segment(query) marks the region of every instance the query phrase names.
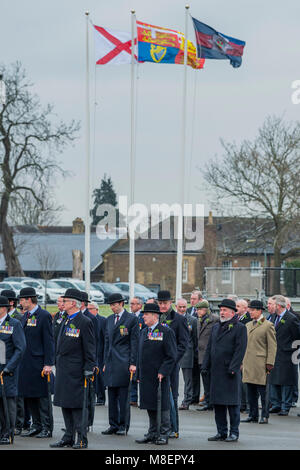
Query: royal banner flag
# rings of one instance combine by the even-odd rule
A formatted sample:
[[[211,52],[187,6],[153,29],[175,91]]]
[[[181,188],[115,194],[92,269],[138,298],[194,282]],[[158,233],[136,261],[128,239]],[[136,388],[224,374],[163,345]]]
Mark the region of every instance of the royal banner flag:
[[[207,25],[194,18],[192,18],[195,30],[198,57],[209,59],[229,59],[231,65],[235,68],[239,67],[242,62],[242,57],[244,49],[246,43],[243,41],[226,35],[219,32]]]
[[[126,64],[131,63],[131,34],[128,32],[114,30],[94,25],[95,50],[96,58],[96,65],[117,64]],[[135,54],[135,58],[137,61],[137,57]],[[135,45],[136,43],[136,37],[135,39]]]
[[[137,21],[138,53],[138,61],[141,62],[166,63],[171,64],[184,64],[184,45],[185,41],[184,34],[178,31],[152,25]],[[188,51],[187,64],[195,69],[199,69],[203,68],[204,62],[204,58],[198,59],[197,57],[196,48],[192,42],[188,40]]]

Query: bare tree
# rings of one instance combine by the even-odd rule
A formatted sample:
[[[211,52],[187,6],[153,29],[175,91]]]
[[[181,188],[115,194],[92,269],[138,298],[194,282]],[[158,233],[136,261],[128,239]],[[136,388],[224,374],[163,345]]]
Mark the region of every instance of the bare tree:
[[[58,174],[65,174],[56,159],[56,155],[64,150],[67,144],[73,141],[79,128],[79,124],[73,121],[68,125],[63,122],[53,123],[53,105],[42,106],[39,99],[32,91],[32,85],[27,79],[21,64],[17,62],[9,67],[0,66],[0,71],[3,75],[6,87],[6,103],[0,109],[0,178],[1,182],[0,195],[0,227],[2,244],[8,275],[23,275],[23,271],[20,265],[15,249],[12,230],[9,225],[9,215],[11,206],[22,208],[28,199],[43,212],[47,207],[47,200],[52,199],[51,188],[51,183]]]
[[[46,306],[47,300],[47,281],[52,278],[57,268],[59,261],[57,253],[55,252],[46,245],[39,244],[36,248],[35,255],[40,267],[41,276],[45,282],[45,290],[44,288],[45,296],[44,303]]]
[[[252,142],[245,140],[239,145],[222,142],[225,153],[222,160],[215,160],[208,164],[205,172],[205,176],[215,192],[220,205],[229,200],[231,207],[231,215],[234,211],[237,215],[248,216],[259,220],[259,230],[257,234],[261,240],[272,240],[275,267],[280,267],[283,260],[289,257],[298,255],[300,251],[299,237],[300,217],[300,122],[285,123],[281,117],[268,117],[258,133],[258,137]],[[283,247],[289,248],[283,254]],[[298,235],[298,244],[294,244]]]

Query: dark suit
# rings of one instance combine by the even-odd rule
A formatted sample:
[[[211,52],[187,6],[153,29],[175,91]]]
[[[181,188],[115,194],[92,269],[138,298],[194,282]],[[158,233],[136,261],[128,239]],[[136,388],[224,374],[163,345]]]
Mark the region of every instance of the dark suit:
[[[51,314],[37,305],[37,309],[31,316],[27,311],[23,316],[21,323],[24,330],[26,341],[26,349],[20,366],[19,383],[19,395],[24,397],[24,401],[28,407],[32,416],[34,428],[42,430],[50,431],[50,422],[48,410],[47,389],[47,380],[40,375],[45,365],[50,366],[54,365],[54,343],[52,321]]]
[[[83,401],[84,379],[84,371],[92,371],[96,365],[96,348],[93,322],[88,318],[80,310],[74,318],[66,320],[60,329],[57,341],[56,374],[54,404],[61,407],[66,425],[66,431],[63,440],[74,442],[76,431],[86,442],[86,434],[81,434],[81,425]]]
[[[276,321],[277,314],[274,318],[274,323],[276,332],[277,350],[274,367],[270,374],[270,397],[272,405],[275,408],[281,409],[281,411],[288,412],[292,404],[294,387],[297,386],[298,376],[298,366],[292,362],[292,355],[295,350],[292,346],[293,342],[300,339],[300,325],[298,320],[295,315],[287,311],[286,310],[278,324]]]
[[[245,383],[244,384],[241,377],[241,388],[242,392],[241,405],[241,411],[246,410],[248,405],[248,399],[247,395],[248,391],[247,386]],[[239,322],[240,322],[245,325],[251,321],[252,321],[251,317],[249,312],[247,310],[247,312],[239,317]]]
[[[129,381],[130,377],[129,366],[137,364],[137,354],[139,338],[139,328],[136,316],[124,310],[118,322],[115,324],[115,314],[109,316],[106,321],[104,360],[105,369],[104,378],[104,382],[108,389],[109,413],[109,423],[112,428],[116,430],[125,430],[126,408]]]
[[[63,312],[59,311],[54,315],[53,320],[53,333],[55,345],[55,349],[56,351],[57,340],[60,328],[62,324],[67,319],[67,315],[66,312]]]
[[[197,319],[186,313],[185,317],[187,320],[189,332],[189,340],[188,345],[186,351],[181,359],[179,363],[180,367],[181,367],[184,380],[184,398],[182,402],[183,405],[188,406],[192,403],[193,399],[193,389],[192,374],[194,365],[195,357],[197,357],[198,342],[197,341]]]
[[[149,420],[149,427],[147,437],[154,438],[159,435],[167,438],[170,426],[169,420],[170,420],[169,410],[170,406],[170,382],[169,378],[170,372],[174,367],[177,354],[177,349],[175,336],[172,330],[158,323],[150,334],[148,328],[144,328],[140,336],[139,347],[138,374],[138,378],[140,381],[140,409],[147,409]],[[161,404],[162,410],[161,428],[157,430],[157,404],[158,374],[162,374],[163,378],[161,386],[162,390]]]
[[[97,403],[105,404],[106,399],[105,394],[105,390],[103,373],[104,357],[105,331],[106,327],[106,318],[97,314],[96,318],[98,325],[98,349],[97,353],[98,357],[97,363],[98,361],[99,372],[95,379],[95,386],[97,398]]]
[[[19,321],[7,315],[0,327],[0,341],[5,344],[5,364],[0,364],[0,373],[6,367],[13,375],[3,377],[4,387],[5,393],[7,400],[10,422],[9,428],[7,428],[7,424],[5,421],[2,397],[2,389],[0,389],[0,424],[1,428],[0,433],[1,437],[7,437],[11,436],[13,439],[16,417],[16,398],[18,394],[18,380],[19,366],[26,347],[25,334]]]
[[[239,435],[240,409],[241,393],[240,386],[241,374],[240,369],[247,346],[247,332],[246,327],[238,321],[236,314],[231,320],[223,323],[216,323],[213,327],[202,365],[203,370],[208,370],[211,374],[210,397],[210,403],[214,406],[217,429],[219,434],[226,437],[228,431],[226,414],[228,409],[230,417],[230,434]]]

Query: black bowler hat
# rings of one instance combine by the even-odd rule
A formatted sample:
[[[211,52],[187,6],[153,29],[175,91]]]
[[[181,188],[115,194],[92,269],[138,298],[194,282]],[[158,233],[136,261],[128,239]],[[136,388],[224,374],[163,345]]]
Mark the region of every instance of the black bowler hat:
[[[1,291],[1,296],[5,296],[8,300],[16,300],[16,295],[15,291],[7,289]]]
[[[114,293],[110,295],[109,294],[108,300],[108,304],[111,304],[121,302],[126,300],[121,293]]]
[[[10,307],[8,298],[4,296],[1,295],[0,298],[0,307]]]
[[[171,300],[171,296],[170,291],[166,290],[162,290],[158,292],[157,297],[157,301],[167,301]]]
[[[222,300],[221,304],[218,305],[219,308],[224,307],[231,309],[235,311],[237,311],[236,304],[234,300],[225,298],[227,299],[225,299]]]
[[[82,297],[81,292],[79,289],[72,288],[68,288],[65,292],[65,294],[61,297],[64,298],[73,299],[75,300],[82,301]]]
[[[85,291],[81,291],[81,298],[82,302],[89,302],[90,300],[88,295]]]
[[[262,302],[261,301],[256,299],[257,300],[252,300],[250,303],[249,308],[251,308],[259,310],[265,310],[265,308]]]
[[[25,287],[20,290],[18,298],[28,298],[37,297],[37,295],[35,289],[31,287]]]
[[[152,313],[159,314],[161,313],[158,305],[154,303],[148,303],[150,304],[145,304],[142,313]]]

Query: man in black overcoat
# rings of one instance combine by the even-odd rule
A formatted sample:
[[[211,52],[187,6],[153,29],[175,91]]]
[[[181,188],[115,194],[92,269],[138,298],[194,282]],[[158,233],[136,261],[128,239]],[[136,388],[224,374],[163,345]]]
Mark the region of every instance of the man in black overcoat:
[[[160,311],[158,305],[153,304],[146,304],[143,311],[145,326],[141,333],[139,345],[138,376],[140,387],[140,408],[147,410],[149,421],[149,426],[148,431],[142,438],[135,441],[140,444],[152,442],[158,445],[163,445],[168,443],[170,423],[170,372],[174,367],[177,356],[177,348],[175,336],[171,329],[159,323],[159,317]],[[157,394],[159,381],[161,381],[162,394],[161,395],[161,425],[159,430],[157,427]]]
[[[64,297],[63,295],[65,308],[68,317],[60,329],[57,344],[56,367],[56,377],[55,384],[54,405],[61,407],[65,424],[65,433],[61,440],[50,445],[52,448],[71,447],[78,449],[88,447],[87,433],[87,422],[82,427],[83,400],[84,398],[84,383],[91,380],[96,366],[96,350],[94,328],[91,320],[80,311],[81,303],[81,294],[79,290],[70,288],[66,290]],[[77,434],[77,441],[75,441]]]
[[[49,414],[48,388],[46,375],[51,374],[54,363],[54,343],[52,322],[52,318],[49,312],[43,309],[38,305],[36,291],[31,287],[27,287],[20,290],[19,299],[21,305],[25,311],[21,321],[24,330],[26,341],[26,349],[20,366],[19,381],[19,395],[24,397],[24,402],[28,407],[33,420],[31,428],[20,435],[30,437],[35,436],[39,438],[47,438],[51,437],[51,422]]]
[[[220,312],[220,321],[213,326],[211,334],[202,365],[203,371],[210,371],[211,375],[210,394],[210,403],[214,406],[217,434],[207,439],[211,441],[218,441],[223,440],[228,442],[237,441],[239,436],[241,389],[240,385],[241,379],[241,366],[247,345],[247,331],[245,325],[238,321],[238,317],[236,314],[236,303],[231,299],[225,299],[219,304]],[[228,436],[227,410],[229,412],[230,420],[230,430]]]
[[[277,349],[274,367],[271,372],[269,381],[270,385],[270,398],[272,406],[269,413],[278,413],[279,416],[287,416],[292,405],[293,401],[293,395],[294,389],[298,382],[298,366],[296,362],[292,360],[293,353],[298,345],[293,346],[293,342],[300,339],[300,325],[298,320],[295,315],[287,311],[285,296],[277,295],[273,297],[276,308],[276,314],[273,322],[275,327],[277,344]]]
[[[188,346],[189,340],[189,331],[186,318],[173,310],[171,296],[170,292],[166,290],[158,291],[157,301],[160,308],[160,323],[171,328],[175,334],[177,347],[177,354],[176,363],[171,373],[170,380],[171,389],[176,415],[176,422],[172,421],[172,427],[170,430],[169,437],[174,438],[179,438],[178,406],[179,372],[180,368],[179,364]]]
[[[55,350],[56,348],[57,340],[60,328],[63,323],[67,318],[67,315],[64,309],[63,297],[61,295],[57,300],[57,304],[58,310],[54,316],[53,319],[53,331],[55,346]]]
[[[26,347],[25,336],[20,321],[11,317],[8,313],[10,307],[8,299],[4,296],[0,296],[0,327],[1,355],[4,353],[4,357],[0,360],[0,374],[3,380],[5,394],[7,402],[9,419],[9,423],[6,422],[3,401],[2,388],[0,388],[0,445],[5,445],[12,444],[14,439],[14,433],[17,409],[17,404],[16,400],[18,393],[18,378],[19,366]]]
[[[108,435],[115,434],[124,436],[126,434],[126,415],[130,374],[136,372],[137,356],[139,337],[139,329],[137,317],[124,309],[124,299],[122,294],[116,293],[109,296],[108,302],[114,314],[108,317],[106,321],[104,358],[104,380],[105,384],[108,388],[108,397],[109,427],[101,434]],[[127,423],[127,428],[129,428],[129,423]]]
[[[104,358],[105,331],[106,327],[106,318],[99,314],[99,309],[98,305],[94,302],[90,302],[88,305],[88,309],[91,314],[95,316],[97,322],[98,328],[98,338],[97,359],[97,363],[99,370],[97,374],[95,374],[95,383],[96,401],[95,405],[105,405],[106,398],[105,395],[105,390],[103,374]]]

